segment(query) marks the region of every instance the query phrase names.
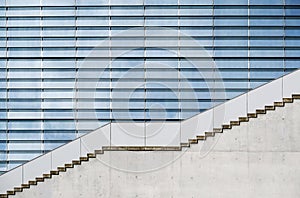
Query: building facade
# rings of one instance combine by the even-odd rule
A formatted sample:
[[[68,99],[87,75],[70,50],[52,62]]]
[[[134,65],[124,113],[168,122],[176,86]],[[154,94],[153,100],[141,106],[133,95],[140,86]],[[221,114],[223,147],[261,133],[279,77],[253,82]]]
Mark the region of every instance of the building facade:
[[[168,121],[185,119],[292,71],[300,67],[300,1],[293,0],[72,0],[0,0],[0,171],[4,172],[12,168],[80,136],[110,121],[134,121],[138,122],[162,120]]]

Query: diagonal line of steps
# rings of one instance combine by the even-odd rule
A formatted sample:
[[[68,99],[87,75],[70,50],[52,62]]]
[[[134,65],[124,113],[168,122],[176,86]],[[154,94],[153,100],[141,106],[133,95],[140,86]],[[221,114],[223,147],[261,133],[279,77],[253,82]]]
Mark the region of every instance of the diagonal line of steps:
[[[80,165],[84,162],[88,162],[90,158],[96,158],[96,156],[100,154],[104,154],[104,151],[180,151],[184,148],[187,147],[187,148],[191,146],[191,144],[196,144],[200,141],[204,141],[210,137],[214,137],[216,133],[223,133],[223,129],[231,129],[235,126],[239,126],[241,122],[249,122],[251,118],[256,118],[260,114],[265,114],[269,111],[274,111],[278,107],[284,107],[286,103],[293,103],[295,99],[300,99],[300,94],[293,94],[291,98],[283,98],[283,102],[275,102],[271,105],[265,106],[265,108],[256,110],[256,113],[248,113],[246,117],[239,117],[237,121],[231,121],[230,124],[226,124],[222,125],[222,128],[214,128],[212,132],[205,132],[204,135],[198,135],[193,139],[189,139],[187,143],[181,143],[179,147],[173,146],[169,147],[163,146],[103,146],[101,150],[95,150],[94,153],[88,153],[86,157],[80,157],[79,160],[73,160],[71,164],[65,164],[64,167],[58,167],[57,170],[53,170],[49,173],[45,174],[41,177],[36,177],[35,180],[29,181],[28,180],[28,184],[21,184],[21,187],[15,187],[14,190],[8,190],[6,194],[0,194],[0,198],[7,198],[10,196],[14,195],[18,192],[22,192],[24,190],[29,188],[34,185],[38,185],[39,182],[43,182],[47,179],[51,179],[54,175],[58,175],[62,172],[66,172],[67,169],[74,168],[75,165]]]

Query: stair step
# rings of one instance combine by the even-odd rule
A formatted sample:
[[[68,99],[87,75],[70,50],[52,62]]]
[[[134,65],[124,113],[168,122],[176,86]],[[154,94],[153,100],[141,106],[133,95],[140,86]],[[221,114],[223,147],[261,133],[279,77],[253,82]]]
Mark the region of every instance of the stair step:
[[[286,103],[293,103],[293,98],[283,98],[283,102]]]
[[[22,192],[23,190],[23,188],[21,187],[15,187],[14,190],[16,192]]]
[[[249,120],[249,118],[247,117],[239,117],[239,122],[248,122]]]
[[[257,114],[255,113],[249,113],[247,114],[248,118],[257,118]]]
[[[10,191],[12,190],[8,191],[7,190],[7,195],[15,195],[15,191]]]
[[[37,177],[36,180],[38,182],[44,182],[44,178],[40,177]]]
[[[231,125],[222,125],[222,128],[225,129],[231,129]]]
[[[200,135],[196,136],[197,140],[206,140],[206,136],[204,135]]]
[[[72,164],[65,164],[65,168],[73,168],[75,166]]]
[[[24,188],[30,188],[30,184],[21,184],[21,187]]]
[[[208,137],[214,137],[215,135],[215,133],[213,132],[205,132],[205,136]]]
[[[181,145],[180,143],[181,147],[190,147],[190,144],[188,143],[181,143]]]
[[[77,160],[73,160],[72,163],[74,165],[80,165],[81,163],[81,161]]]
[[[240,124],[240,122],[238,121],[230,121],[230,125],[235,126],[239,126]]]
[[[283,107],[284,106],[284,102],[274,102],[274,106],[277,107]]]
[[[265,110],[275,110],[275,106],[265,106]]]
[[[87,156],[89,158],[96,158],[96,154],[92,153],[88,153]]]
[[[102,150],[95,150],[95,154],[104,154],[104,151]]]
[[[57,170],[61,172],[66,172],[66,168],[64,167],[58,167]]]
[[[31,185],[37,185],[37,181],[29,181],[28,184]]]
[[[197,144],[198,142],[198,140],[196,139],[189,139],[189,143],[192,144]]]
[[[51,178],[51,174],[43,174],[43,177],[46,178]]]
[[[0,198],[8,198],[8,195],[6,194],[0,194]]]
[[[103,146],[102,149],[103,151],[107,151],[111,150],[111,146]]]
[[[54,170],[53,172],[53,170],[49,172],[51,173],[49,174],[54,175],[59,175],[59,171]]]
[[[80,161],[88,161],[90,159],[87,157],[80,157],[80,159],[79,157]]]
[[[295,99],[300,99],[300,94],[292,94],[292,98]]]
[[[215,133],[222,133],[223,131],[223,129],[221,128],[214,128],[213,131]]]
[[[257,109],[256,112],[256,114],[265,114],[266,112],[266,110],[262,109]]]

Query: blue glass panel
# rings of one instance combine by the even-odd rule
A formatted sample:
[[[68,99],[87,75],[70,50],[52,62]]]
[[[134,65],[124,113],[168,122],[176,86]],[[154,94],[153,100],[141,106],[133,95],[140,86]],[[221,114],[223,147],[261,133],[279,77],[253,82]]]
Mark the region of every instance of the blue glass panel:
[[[200,0],[202,1],[196,0],[179,0],[179,4],[182,5],[211,5],[213,4],[213,0]]]
[[[250,0],[250,5],[281,5],[283,4],[283,0]]]
[[[286,36],[300,36],[300,28],[286,28],[285,33]]]
[[[299,10],[300,12],[300,8],[287,8],[285,11],[285,15],[288,16],[299,16],[300,14]]]
[[[215,62],[217,68],[248,68],[248,59],[232,59],[228,58],[226,59],[216,59]]]
[[[284,13],[282,7],[273,7],[267,6],[269,7],[263,6],[252,6],[250,9],[250,16],[282,16]]]
[[[43,134],[44,138],[44,140],[72,140],[76,138],[76,133],[68,132],[53,131],[53,132],[48,131]]]
[[[285,0],[285,4],[288,5],[300,5],[300,1],[296,0]]]
[[[284,25],[284,21],[281,16],[280,18],[275,17],[271,18],[267,18],[263,17],[264,18],[260,18],[254,17],[256,18],[250,18],[250,26],[282,26]]]
[[[184,6],[180,6],[179,11],[179,15],[182,16],[211,16],[213,12],[212,6]],[[146,9],[146,14],[147,12],[147,7]]]
[[[284,57],[284,50],[279,48],[279,49],[258,48],[254,48],[250,49],[250,57]]]
[[[217,17],[219,15],[236,16],[247,16],[248,12],[248,10],[247,6],[215,6],[214,13]]]
[[[266,37],[273,36],[282,36],[284,32],[283,28],[281,27],[277,27],[279,28],[270,28],[266,29],[262,28],[250,28],[250,36],[268,36]]]
[[[283,70],[284,66],[284,62],[283,60],[271,59],[251,59],[250,62],[250,68],[282,68]]]
[[[281,38],[251,38],[250,41],[250,46],[259,46],[259,47],[263,46],[267,47],[272,46],[279,46],[277,47],[283,46],[284,42],[285,41]]]
[[[300,26],[300,22],[299,18],[288,18],[284,20],[286,21],[285,22],[286,26]]]
[[[21,121],[17,120],[12,120],[8,122],[8,129],[11,130],[37,130],[41,129],[41,123],[42,123],[41,121],[33,120],[23,121],[22,119]]]
[[[215,18],[214,23],[215,26],[248,26],[248,18],[238,17],[240,18],[225,17],[221,17],[223,18]]]
[[[300,66],[300,60],[298,59],[287,59],[285,62],[285,67],[288,68],[299,68]]]
[[[55,130],[59,129],[70,130],[75,130],[75,124],[74,120],[45,120],[44,123],[44,129],[47,130]]]
[[[248,0],[214,0],[214,5],[248,5]]]

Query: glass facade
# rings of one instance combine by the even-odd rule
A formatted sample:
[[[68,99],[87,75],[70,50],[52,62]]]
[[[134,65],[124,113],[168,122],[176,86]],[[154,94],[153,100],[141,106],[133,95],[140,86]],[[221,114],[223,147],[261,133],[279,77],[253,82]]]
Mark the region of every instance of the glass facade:
[[[294,0],[121,0],[0,0],[0,172],[4,172],[94,129],[110,121],[132,121],[177,120],[185,119],[292,71],[300,67],[300,0]]]

